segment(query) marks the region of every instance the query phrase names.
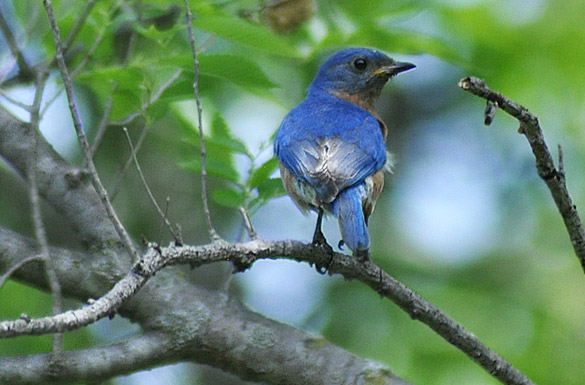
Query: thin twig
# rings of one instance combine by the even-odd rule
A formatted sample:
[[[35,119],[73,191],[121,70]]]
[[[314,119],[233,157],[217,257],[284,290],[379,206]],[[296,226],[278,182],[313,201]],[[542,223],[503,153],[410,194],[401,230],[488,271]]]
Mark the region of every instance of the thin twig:
[[[173,84],[178,78],[181,74],[183,70],[179,69],[174,73],[153,92],[151,97],[143,103],[141,107],[142,111],[146,110],[149,106],[158,100],[165,90]],[[112,121],[107,122],[112,126],[121,126],[121,127],[129,125],[133,120],[141,116],[142,116],[142,112],[133,112],[120,120]]]
[[[106,32],[109,26],[108,24],[104,24],[100,30],[94,42],[83,57],[79,64],[75,67],[71,73],[71,77],[74,78],[85,66],[93,56],[93,54],[97,49],[106,35]],[[110,12],[110,16],[114,14],[117,7],[113,7]]]
[[[142,108],[145,109],[150,105],[157,101],[161,96],[165,90],[169,87],[179,78],[183,71],[183,69],[178,69],[164,82],[153,92],[147,103],[143,104]]]
[[[162,244],[162,235],[163,229],[168,221],[166,220],[167,218],[168,212],[170,205],[170,197],[167,196],[165,200],[165,205],[164,216],[160,226],[157,238],[159,244]]]
[[[131,154],[128,158],[123,167],[119,173],[115,183],[111,191],[111,197],[112,202],[118,194],[120,185],[128,170],[133,161],[133,155]],[[147,126],[143,126],[139,137],[135,146],[134,154],[138,154],[146,136],[147,130]]]
[[[33,74],[30,67],[27,63],[21,50],[18,45],[16,38],[12,32],[2,12],[0,12],[0,30],[4,36],[8,46],[19,67],[19,76],[25,79],[30,79]]]
[[[13,98],[1,88],[0,89],[0,95],[4,98],[9,102],[23,109],[28,112],[30,112],[30,105],[29,105],[18,100],[14,98]]]
[[[108,216],[112,222],[116,231],[125,245],[130,255],[137,259],[139,255],[134,246],[126,230],[120,221],[110,201],[106,190],[100,180],[91,155],[91,151],[82,125],[73,91],[73,86],[63,55],[63,50],[59,30],[54,17],[51,0],[44,0],[44,4],[49,20],[56,48],[56,57],[61,73],[68,98],[70,111],[72,116],[75,129],[87,163],[92,182],[102,201]]]
[[[202,185],[201,192],[204,214],[206,219],[211,241],[217,241],[221,239],[214,228],[212,222],[208,203],[207,188],[206,152],[205,141],[202,123],[202,107],[199,92],[198,82],[199,68],[199,62],[197,56],[197,52],[192,24],[192,14],[189,5],[188,0],[184,0],[189,38],[193,58],[194,68],[194,79],[193,86],[196,104],[197,105],[198,127],[200,139],[201,167],[201,181]]]
[[[45,268],[53,299],[53,315],[60,314],[63,310],[61,286],[55,271],[52,259],[50,253],[45,229],[42,218],[38,188],[36,176],[38,160],[38,136],[35,136],[35,141],[33,153],[33,157],[28,161],[27,173],[28,177],[32,216],[35,231],[35,235],[40,247],[40,251],[45,263]],[[35,130],[40,130],[40,106],[46,83],[47,73],[43,71],[37,74],[35,95],[30,111],[31,128]],[[53,347],[52,352],[58,354],[63,350],[63,337],[61,333],[56,333],[52,335],[53,341]]]
[[[131,157],[133,160],[136,168],[143,184],[151,201],[164,222],[167,228],[173,237],[176,243],[182,244],[182,241],[175,232],[172,226],[166,217],[166,213],[162,211],[149,187],[136,156],[136,153],[127,129],[125,126],[123,130],[131,150]]]
[[[34,261],[43,261],[45,260],[44,255],[40,254],[36,254],[38,255],[32,255],[23,259],[9,268],[1,277],[0,275],[0,288],[3,288],[2,287],[6,281],[13,273],[19,269],[24,265],[27,263]]]
[[[69,49],[71,44],[74,40],[78,33],[84,25],[86,20],[90,13],[96,1],[97,0],[88,0],[84,9],[79,15],[76,15],[76,21],[74,25],[71,29],[68,35],[63,43],[63,46],[65,50]]]
[[[156,102],[167,88],[171,86],[182,73],[182,69],[176,71],[153,92],[150,98],[142,104],[142,110],[146,110],[152,103]],[[112,202],[118,194],[119,187],[129,168],[132,163],[132,154],[127,160],[119,174],[112,190],[111,196]],[[121,125],[125,130],[125,126],[137,117],[141,116],[141,113],[133,113],[121,121],[109,122],[110,125]],[[141,147],[147,132],[147,126],[143,126],[143,128],[135,147],[135,153],[138,153]]]
[[[251,221],[251,219],[248,211],[245,207],[241,206],[239,210],[243,218],[244,225],[246,228],[249,236],[251,240],[257,239],[258,235],[255,230]]]
[[[558,144],[558,171],[559,175],[563,178],[565,178],[566,173],[565,175],[564,161],[564,157],[563,150],[561,144]]]
[[[212,44],[216,37],[216,35],[210,35],[201,45],[198,50],[199,52],[203,52]]]
[[[568,191],[562,159],[562,149],[559,153],[559,170],[555,169],[554,161],[546,143],[537,117],[524,107],[500,93],[489,88],[484,80],[474,77],[465,77],[459,81],[459,85],[462,89],[496,104],[500,108],[515,118],[520,122],[519,132],[527,137],[536,161],[536,166],[538,174],[548,187],[555,203],[562,217],[570,238],[574,251],[578,258],[585,272],[585,231],[576,207],[573,203]]]
[[[109,117],[113,104],[113,97],[110,95],[107,100],[103,111],[102,118],[99,123],[95,136],[90,149],[92,158],[94,157],[97,150],[106,131],[108,125]]]
[[[92,45],[82,58],[79,64],[71,71],[70,76],[72,79],[76,77],[78,73],[82,70],[92,57],[94,52],[102,41],[109,25],[104,23],[101,28],[96,37]],[[58,97],[62,92],[63,89],[59,88],[47,101],[41,111],[41,117],[44,115],[46,111],[50,106]],[[111,17],[115,12],[119,6],[119,2],[115,2],[110,9],[107,19],[111,21]],[[70,45],[76,35],[70,32],[67,38]],[[86,11],[90,11],[90,7],[86,7]],[[54,57],[53,61],[57,59]]]

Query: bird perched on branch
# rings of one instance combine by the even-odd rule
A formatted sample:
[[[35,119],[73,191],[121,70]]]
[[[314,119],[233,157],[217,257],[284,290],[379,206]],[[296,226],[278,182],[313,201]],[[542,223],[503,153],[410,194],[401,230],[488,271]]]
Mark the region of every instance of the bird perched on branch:
[[[285,117],[275,137],[274,152],[279,160],[282,179],[286,190],[302,211],[313,210],[319,213],[312,243],[332,251],[320,229],[324,211],[333,213],[338,219],[342,240],[352,251],[354,255],[364,260],[368,259],[370,242],[366,223],[384,186],[384,168],[388,161],[385,144],[387,133],[387,127],[374,110],[374,105],[387,81],[399,73],[414,68],[414,64],[395,61],[379,51],[366,48],[350,48],[336,53],[322,64],[316,76],[308,88],[306,98]]]

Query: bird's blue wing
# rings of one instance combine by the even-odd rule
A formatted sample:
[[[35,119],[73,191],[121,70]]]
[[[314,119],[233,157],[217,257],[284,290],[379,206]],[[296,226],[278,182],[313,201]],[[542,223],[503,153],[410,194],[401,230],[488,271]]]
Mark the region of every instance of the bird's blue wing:
[[[289,113],[280,127],[275,140],[275,153],[284,166],[298,178],[303,180],[313,187],[323,202],[330,203],[344,189],[360,182],[384,166],[386,159],[386,153],[383,135],[377,119],[366,110],[347,102],[340,100],[325,105],[317,103],[308,98]]]

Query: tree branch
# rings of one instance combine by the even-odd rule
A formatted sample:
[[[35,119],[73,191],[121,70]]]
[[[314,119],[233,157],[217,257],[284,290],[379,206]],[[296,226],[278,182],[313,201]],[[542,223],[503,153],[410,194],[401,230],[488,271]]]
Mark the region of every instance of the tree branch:
[[[126,127],[123,127],[123,130],[131,151],[131,157],[135,165],[137,171],[145,189],[150,199],[161,218],[164,224],[174,239],[176,244],[182,244],[183,242],[178,232],[175,232],[171,224],[167,218],[166,214],[160,207],[149,186],[143,173],[137,158],[135,149]],[[146,128],[142,131],[145,132]]]
[[[386,367],[358,357],[326,341],[320,337],[268,319],[249,310],[239,302],[215,291],[196,287],[171,267],[158,272],[141,290],[119,309],[120,314],[142,325],[146,341],[142,337],[114,345],[111,352],[107,347],[62,353],[62,358],[68,365],[59,365],[55,373],[47,355],[28,357],[0,357],[0,378],[11,379],[10,384],[44,383],[48,380],[61,383],[65,380],[73,382],[91,378],[102,379],[171,362],[183,362],[187,360],[211,365],[230,372],[244,379],[275,384],[310,384],[325,385],[378,383],[392,385],[407,385],[404,381],[394,377]],[[50,252],[58,258],[57,273],[63,284],[64,293],[82,299],[102,294],[103,281],[111,281],[121,270],[109,260],[96,258],[54,247]],[[26,255],[34,251],[34,241],[0,227],[0,270],[15,264]],[[16,273],[18,278],[30,283],[47,288],[43,272],[31,263],[30,269],[22,268]],[[221,243],[208,246],[210,251],[216,249]],[[179,258],[176,251],[184,248],[173,248],[172,254]],[[120,353],[129,355],[122,360]]]
[[[27,63],[22,52],[17,43],[16,38],[12,32],[2,12],[0,12],[0,31],[4,36],[6,40],[8,46],[18,65],[19,70],[18,75],[23,81],[27,81],[31,79],[33,75],[30,67]]]
[[[524,107],[512,100],[488,87],[484,80],[474,77],[465,77],[459,81],[459,87],[466,91],[485,99],[490,103],[494,103],[499,107],[518,120],[520,124],[519,133],[524,134],[528,140],[535,158],[538,174],[546,184],[561,215],[568,233],[575,252],[581,264],[583,270],[585,271],[585,231],[575,205],[573,203],[568,191],[564,170],[562,166],[562,151],[559,151],[559,171],[555,167],[553,158],[544,139],[544,136],[537,117]]]
[[[92,158],[92,154],[82,124],[79,114],[73,89],[72,81],[67,68],[63,54],[63,48],[58,27],[54,18],[51,0],[44,0],[43,2],[48,16],[56,49],[56,59],[60,69],[69,103],[69,107],[72,116],[73,122],[88,168],[94,187],[98,193],[109,217],[113,224],[116,231],[126,247],[130,255],[137,259],[139,255],[135,247],[126,230],[119,219],[108,197],[107,192],[100,180]]]
[[[320,266],[328,266],[329,274],[339,274],[348,279],[357,279],[371,287],[383,296],[389,298],[409,314],[412,318],[423,322],[446,340],[461,350],[485,369],[505,384],[533,384],[527,377],[490,349],[462,326],[450,318],[438,308],[382,270],[372,261],[362,263],[353,257],[336,253],[333,257],[321,248],[295,241],[274,242],[257,239],[250,242],[233,244],[217,243],[201,246],[172,246],[164,248],[151,247],[148,253],[134,267],[130,273],[115,286],[113,290],[99,300],[105,305],[112,304],[109,313],[115,310],[124,299],[128,298],[162,267],[178,264],[189,264],[195,267],[205,264],[222,261],[232,261],[239,271],[245,270],[258,259],[270,259],[287,258]],[[96,314],[91,304],[88,308],[77,310],[75,317],[48,317],[41,319],[7,321],[0,323],[0,337],[29,334],[42,334],[58,330],[69,330],[85,325],[81,320],[77,326],[74,319],[87,320],[83,313]],[[112,302],[109,298],[121,298],[119,303]],[[108,309],[104,308],[100,314],[104,315],[108,314]],[[101,300],[108,297],[108,301]]]
[[[46,141],[38,131],[32,129],[29,124],[21,121],[16,118],[0,105],[0,155],[10,163],[22,176],[26,175],[29,160],[35,158],[35,147],[37,152],[35,168],[37,172],[37,184],[40,194],[59,212],[65,216],[87,247],[106,250],[111,253],[119,238],[107,216],[104,208],[84,172],[68,164]]]
[[[201,178],[202,188],[201,194],[204,212],[211,240],[215,242],[221,239],[213,226],[208,203],[207,190],[206,148],[205,145],[205,140],[203,132],[202,117],[202,108],[198,85],[199,83],[199,65],[192,24],[192,15],[188,0],[184,0],[186,11],[186,16],[188,31],[190,45],[193,58],[194,72],[194,78],[193,87],[195,99],[197,107],[198,127],[200,140],[201,166]]]

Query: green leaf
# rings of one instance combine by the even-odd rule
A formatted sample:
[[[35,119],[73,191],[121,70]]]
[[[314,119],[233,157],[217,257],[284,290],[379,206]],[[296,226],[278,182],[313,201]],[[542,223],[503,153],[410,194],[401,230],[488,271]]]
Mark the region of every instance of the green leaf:
[[[224,189],[217,189],[212,192],[212,196],[215,202],[223,206],[231,208],[237,208],[243,205],[244,201],[244,197],[242,191],[230,188]]]
[[[229,180],[238,183],[240,179],[240,176],[234,165],[233,153],[243,149],[247,151],[245,147],[242,143],[231,137],[228,126],[220,115],[216,114],[212,123],[210,136],[205,135],[206,158],[207,162],[206,167],[208,174]],[[177,124],[187,136],[184,141],[188,146],[188,151],[179,165],[194,172],[201,173],[200,137],[195,122],[191,121],[188,117],[177,108]]]
[[[281,178],[271,178],[263,181],[259,183],[258,187],[259,197],[267,200],[268,199],[275,197],[286,195],[286,192],[282,183]]]
[[[138,112],[142,110],[143,98],[143,90],[141,87],[145,81],[145,73],[142,68],[135,66],[122,67],[117,66],[113,67],[106,67],[83,73],[76,77],[76,81],[85,85],[92,89],[96,93],[105,97],[111,95],[113,99],[112,108],[110,119],[115,120],[123,118],[132,113]]]
[[[222,78],[246,89],[270,89],[278,86],[270,80],[255,62],[245,57],[231,54],[213,54],[211,55],[202,55],[198,56],[200,67],[200,73]]]
[[[278,168],[278,160],[275,156],[271,158],[259,167],[253,171],[247,184],[252,188],[257,187],[261,183],[268,179],[271,174]]]
[[[237,183],[239,179],[239,175],[237,171],[233,166],[231,158],[222,158],[215,155],[215,151],[212,152],[211,146],[207,147],[208,152],[206,160],[206,170],[208,174],[214,176],[229,180]],[[188,170],[198,173],[202,171],[200,154],[194,153],[195,156],[191,157],[187,160],[179,162],[180,166]]]
[[[217,112],[214,116],[211,126],[211,136],[208,140],[213,143],[217,144],[219,146],[223,147],[227,150],[232,152],[244,154],[249,157],[251,156],[244,142],[232,136],[228,126],[223,117]]]
[[[202,54],[198,54],[199,68],[199,89],[208,91],[212,88],[214,83],[222,83],[229,82],[247,91],[262,97],[270,98],[274,96],[268,91],[278,86],[270,80],[256,62],[242,56],[229,54]],[[193,97],[193,57],[189,54],[171,55],[156,60],[158,65],[166,66],[173,68],[181,67],[185,70],[178,80],[176,85],[173,89],[186,97]],[[173,88],[169,88],[169,93]]]
[[[144,27],[136,24],[134,26],[135,31],[142,36],[151,40],[155,41],[162,46],[164,46],[179,32],[184,31],[184,26],[178,24],[169,29],[164,30],[160,30],[154,25],[149,25],[148,27]]]
[[[300,57],[300,54],[291,41],[279,35],[274,34],[262,26],[256,25],[242,19],[228,16],[218,15],[204,15],[194,20],[194,26],[198,28],[232,41],[236,42],[274,54],[289,57]]]

